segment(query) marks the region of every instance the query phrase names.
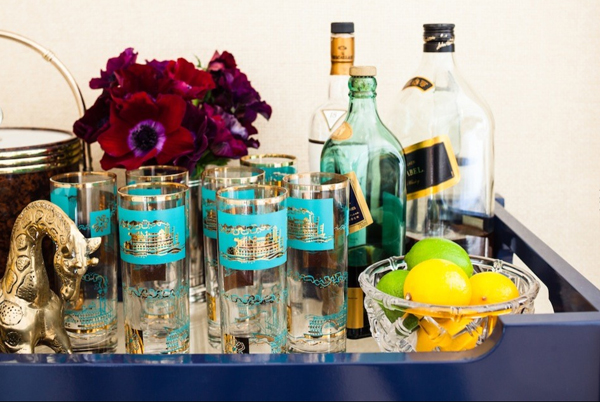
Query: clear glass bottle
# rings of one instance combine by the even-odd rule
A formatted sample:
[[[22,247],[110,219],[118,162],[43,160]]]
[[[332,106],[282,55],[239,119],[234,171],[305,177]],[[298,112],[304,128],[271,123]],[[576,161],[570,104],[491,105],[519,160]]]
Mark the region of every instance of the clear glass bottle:
[[[331,26],[331,69],[329,81],[329,93],[328,100],[317,108],[313,114],[309,134],[309,167],[311,172],[319,172],[321,152],[324,144],[333,132],[339,127],[346,117],[348,106],[348,88],[349,70],[354,64],[354,22],[333,22]]]
[[[350,95],[349,112],[343,124],[331,136],[324,146],[321,158],[321,171],[339,173],[349,176],[351,185],[349,211],[348,262],[348,307],[347,338],[354,339],[370,336],[369,324],[363,301],[364,296],[358,282],[358,275],[370,265],[385,258],[393,256],[403,255],[405,247],[406,181],[406,168],[402,145],[384,125],[379,118],[376,105],[376,67],[352,67],[350,71],[351,77],[349,81]]]
[[[409,247],[421,238],[436,236],[448,238],[460,244],[471,254],[487,256],[491,254],[494,198],[494,156],[493,141],[494,121],[488,106],[469,86],[457,69],[454,57],[454,24],[424,24],[424,51],[421,63],[414,77],[408,81],[401,92],[390,120],[392,130],[404,146],[407,165],[407,235]]]

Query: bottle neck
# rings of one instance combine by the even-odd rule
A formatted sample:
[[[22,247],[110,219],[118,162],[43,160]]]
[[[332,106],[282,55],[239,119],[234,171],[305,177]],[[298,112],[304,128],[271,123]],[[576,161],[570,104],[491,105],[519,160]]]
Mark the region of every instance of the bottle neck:
[[[348,87],[348,83],[349,75],[330,75],[329,80],[329,99],[335,99],[344,100],[346,103],[348,100],[348,94],[349,92]]]
[[[419,71],[452,71],[456,69],[456,66],[454,56],[454,52],[424,52],[420,62]]]
[[[330,74],[333,75],[349,76],[350,67],[352,67],[354,63],[354,34],[332,34],[331,39],[331,70]]]
[[[378,116],[376,104],[376,90],[377,84],[374,77],[351,77],[349,82],[350,94],[350,98],[349,117],[354,114],[360,114],[362,118],[373,118],[378,119]]]

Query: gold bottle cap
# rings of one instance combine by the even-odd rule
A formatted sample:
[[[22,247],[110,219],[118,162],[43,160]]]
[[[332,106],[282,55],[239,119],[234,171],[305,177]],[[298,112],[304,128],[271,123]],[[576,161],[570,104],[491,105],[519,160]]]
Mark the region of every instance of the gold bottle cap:
[[[350,68],[350,75],[353,76],[376,76],[377,72],[376,67],[372,66],[354,66]]]

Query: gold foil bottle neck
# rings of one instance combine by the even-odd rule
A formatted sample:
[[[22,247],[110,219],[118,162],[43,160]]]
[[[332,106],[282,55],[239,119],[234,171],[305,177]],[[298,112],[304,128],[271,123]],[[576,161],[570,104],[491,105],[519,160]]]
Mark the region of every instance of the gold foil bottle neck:
[[[354,36],[351,34],[333,34],[331,38],[331,75],[349,75],[350,66],[351,68],[354,63]]]

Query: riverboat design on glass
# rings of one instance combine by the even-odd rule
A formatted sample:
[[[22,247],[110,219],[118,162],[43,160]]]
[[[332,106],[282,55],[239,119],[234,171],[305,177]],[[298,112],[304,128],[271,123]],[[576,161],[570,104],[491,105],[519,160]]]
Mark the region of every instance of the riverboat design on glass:
[[[184,205],[173,209],[150,211],[137,211],[119,208],[119,229],[121,249],[121,257],[125,262],[142,265],[163,264],[178,261],[185,258],[186,229]]]
[[[204,234],[208,237],[213,239],[217,239],[217,223],[216,200],[216,191],[212,190],[202,187],[202,204],[203,224]]]
[[[332,250],[334,247],[333,199],[308,199],[288,198],[288,234],[289,246],[295,249],[310,251]]]
[[[220,263],[225,267],[240,270],[259,270],[273,268],[283,264],[287,261],[287,209],[262,215],[234,215],[218,211]],[[269,222],[268,224],[259,222]]]

